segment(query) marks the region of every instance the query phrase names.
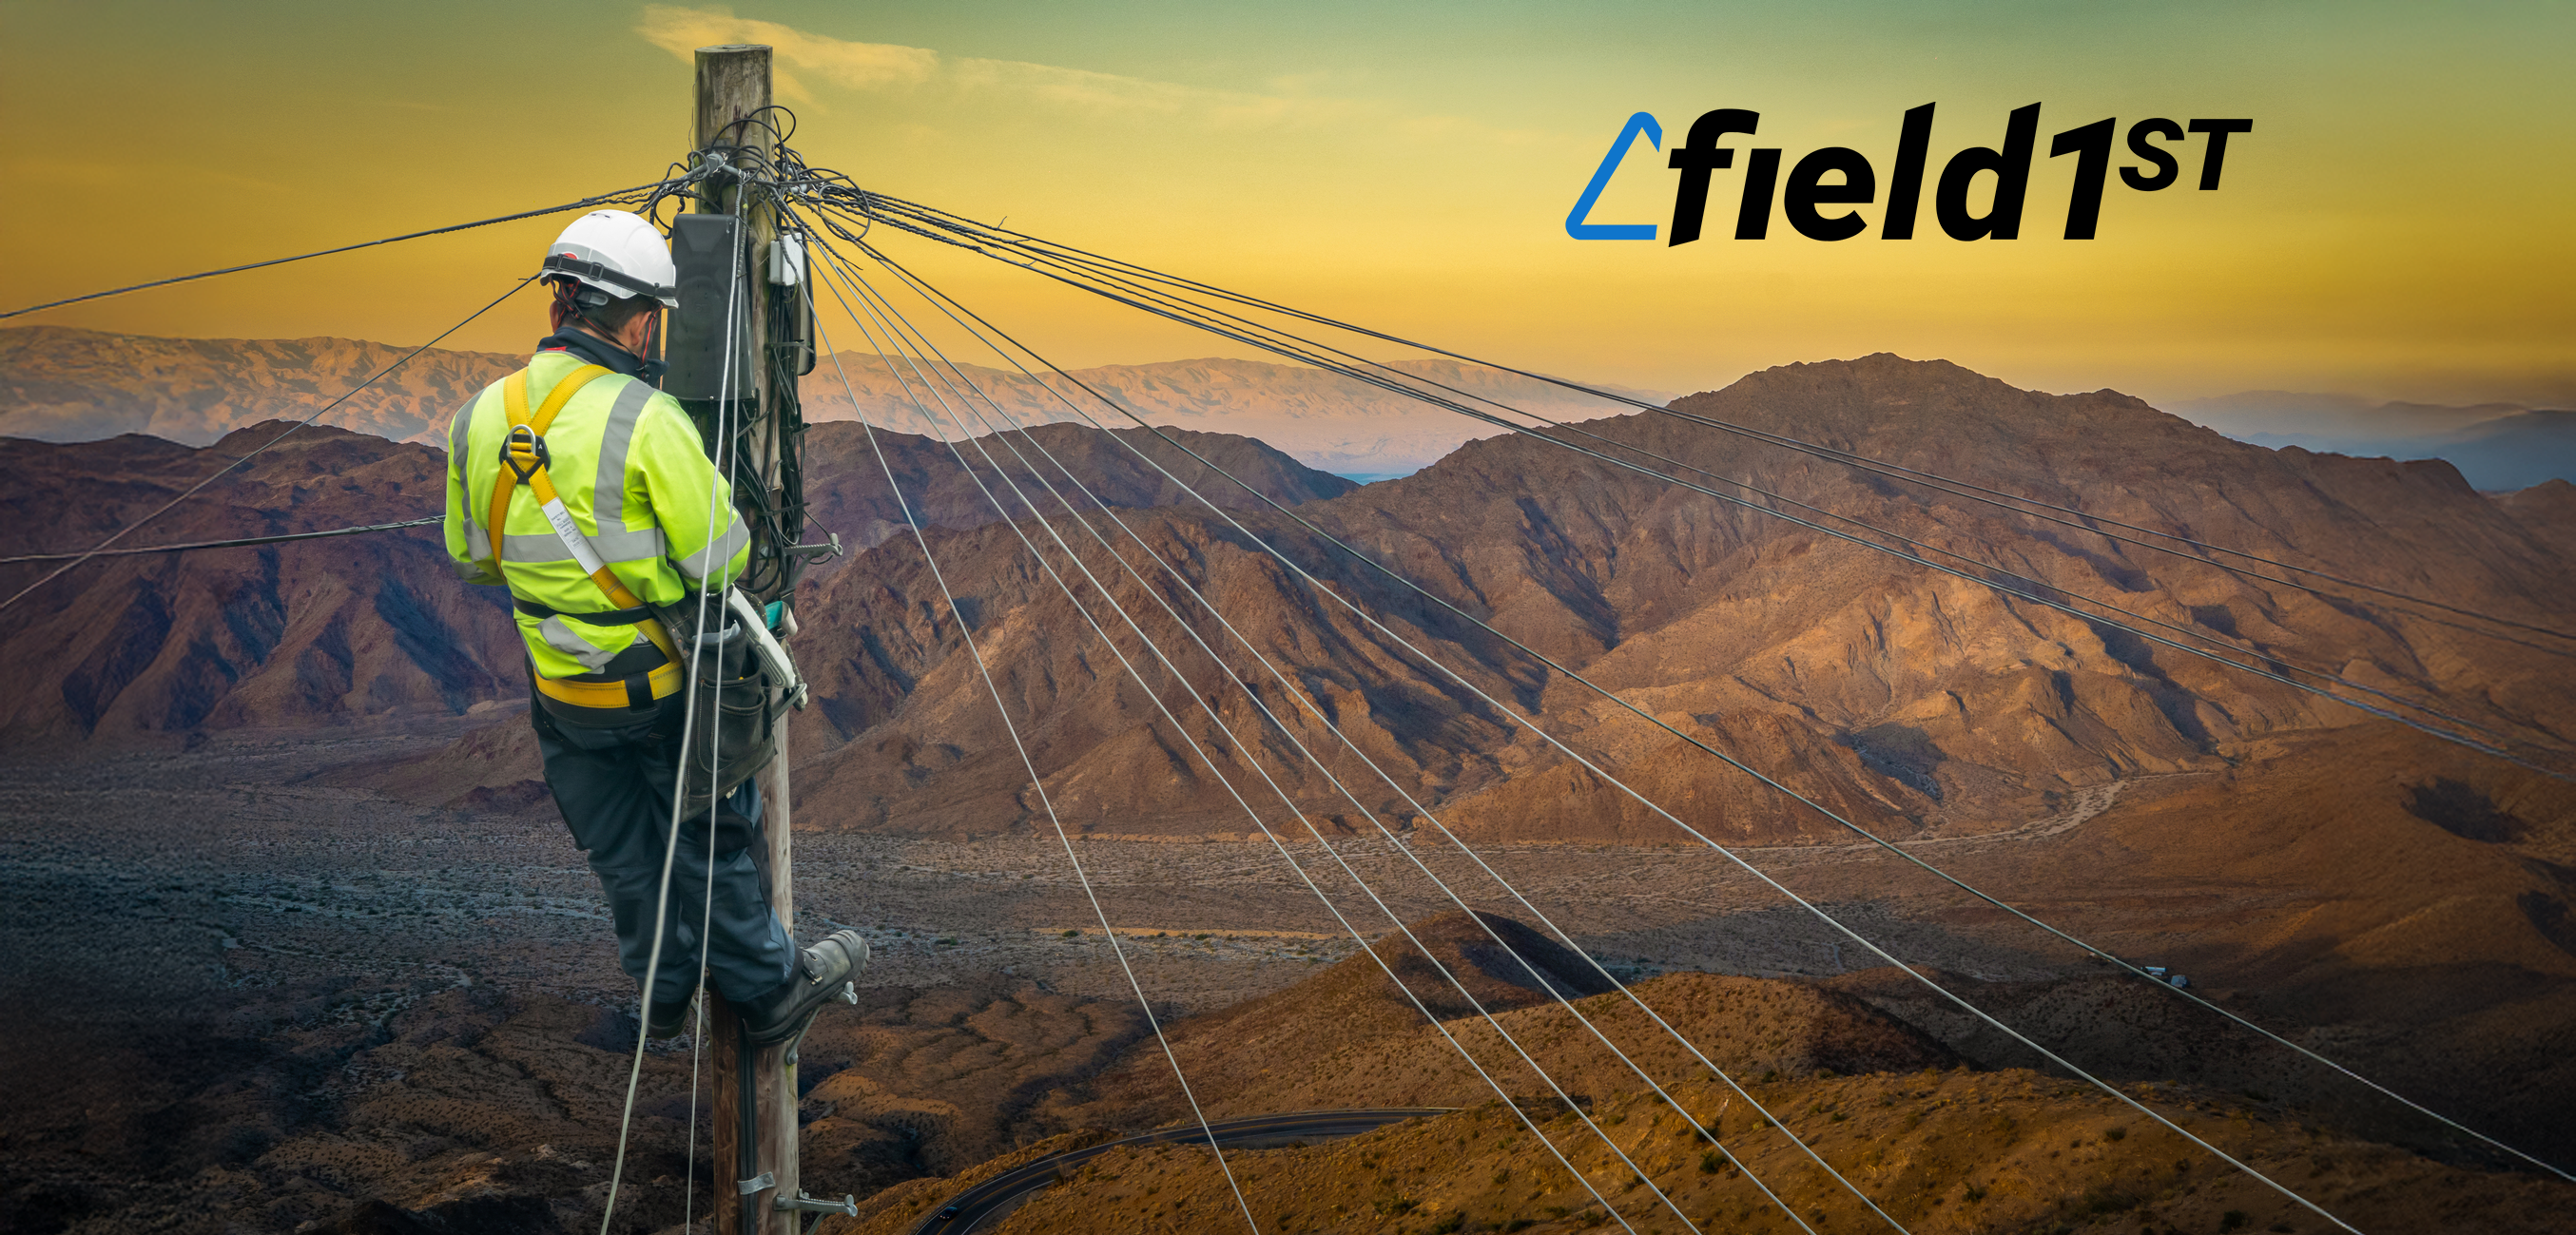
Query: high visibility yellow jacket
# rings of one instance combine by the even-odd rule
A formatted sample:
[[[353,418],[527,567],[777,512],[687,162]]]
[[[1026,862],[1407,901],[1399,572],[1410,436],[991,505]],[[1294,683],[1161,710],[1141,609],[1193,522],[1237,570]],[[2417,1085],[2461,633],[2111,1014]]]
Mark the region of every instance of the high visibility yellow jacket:
[[[677,602],[692,588],[721,587],[748,565],[749,534],[689,418],[674,399],[631,376],[610,373],[592,380],[573,395],[543,433],[554,488],[599,557],[634,596],[657,606]],[[515,618],[539,676],[552,679],[597,672],[646,635],[636,624],[591,624],[571,615],[609,612],[614,606],[566,548],[525,483],[513,488],[502,524],[501,562],[493,562],[487,507],[500,475],[502,446],[509,431],[502,382],[494,382],[461,409],[450,424],[445,531],[447,551],[466,582],[507,585],[513,596],[558,612],[542,619],[520,610]],[[565,351],[538,352],[528,367],[526,396],[532,408],[585,362]]]

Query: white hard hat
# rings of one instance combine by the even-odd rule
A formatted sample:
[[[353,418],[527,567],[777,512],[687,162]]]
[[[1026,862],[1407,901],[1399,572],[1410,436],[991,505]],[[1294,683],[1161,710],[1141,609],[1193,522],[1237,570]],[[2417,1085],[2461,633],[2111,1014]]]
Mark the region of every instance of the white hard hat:
[[[553,243],[542,265],[545,273],[566,276],[620,299],[639,295],[652,296],[671,308],[677,308],[676,269],[665,240],[653,226],[634,212],[598,209],[572,222]]]

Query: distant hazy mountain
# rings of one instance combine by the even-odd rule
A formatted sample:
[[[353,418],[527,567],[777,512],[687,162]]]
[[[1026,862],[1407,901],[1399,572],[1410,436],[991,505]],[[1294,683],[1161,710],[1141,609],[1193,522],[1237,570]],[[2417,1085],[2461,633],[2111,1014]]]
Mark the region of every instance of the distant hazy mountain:
[[[1312,467],[1363,480],[1410,474],[1471,440],[1507,432],[1415,399],[1318,369],[1248,360],[1206,358],[1141,365],[1116,365],[1072,371],[1072,378],[1154,424],[1254,436]],[[944,407],[908,367],[898,377],[875,355],[849,355],[837,366],[826,356],[804,384],[808,419],[854,418],[861,412],[878,424],[935,437],[950,415],[963,419],[973,433],[985,432],[956,391],[937,390],[951,402]],[[1404,362],[1396,367],[1415,378],[1557,420],[1586,420],[1627,410],[1621,405],[1491,369],[1436,359]],[[1129,425],[1072,383],[1047,375],[1052,389],[1018,372],[963,366],[982,394],[1021,420],[1070,421],[1079,418],[1068,401],[1115,428]],[[1604,385],[1605,389],[1661,405],[1672,395]],[[1441,393],[1489,412],[1492,406]]]
[[[139,432],[192,446],[205,446],[237,429],[267,420],[301,419],[413,349],[340,338],[273,340],[163,338],[41,326],[0,330],[0,436],[70,443]],[[524,356],[432,349],[335,409],[323,423],[400,440],[444,422],[468,395],[524,363]]]
[[[248,424],[304,416],[403,356],[410,348],[335,338],[280,340],[171,339],[49,327],[0,329],[0,436],[69,443],[140,432],[199,447]],[[1155,424],[1260,438],[1310,467],[1365,480],[1411,473],[1470,440],[1502,431],[1413,399],[1315,369],[1243,360],[1202,359],[1072,370],[1079,383]],[[958,436],[946,417],[964,418],[974,435],[988,432],[969,407],[993,414],[984,397],[1024,423],[1076,420],[1063,399],[1019,372],[962,366],[977,394],[930,387],[907,368],[903,382],[874,354],[823,360],[803,385],[809,419],[819,421],[858,419],[927,436]],[[429,444],[462,400],[525,361],[516,354],[430,350],[331,412],[323,424]],[[1589,419],[1621,410],[1619,406],[1541,382],[1443,360],[1406,363],[1416,376],[1556,419]],[[1049,375],[1057,391],[1115,429],[1132,425],[1079,387]],[[1670,395],[1605,387],[1660,404]]]
[[[2576,479],[2576,412],[2540,410],[2509,403],[2451,406],[2395,402],[2373,404],[2357,396],[2258,390],[2216,398],[2168,402],[2164,409],[2243,441],[2273,447],[2290,446],[2361,457],[2437,458],[2452,462],[2477,489],[2510,492],[2554,479]]]

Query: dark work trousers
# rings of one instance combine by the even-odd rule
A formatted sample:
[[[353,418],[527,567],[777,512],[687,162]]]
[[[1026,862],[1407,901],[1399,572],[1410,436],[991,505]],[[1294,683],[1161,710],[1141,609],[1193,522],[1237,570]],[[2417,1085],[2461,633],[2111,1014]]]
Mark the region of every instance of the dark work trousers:
[[[623,969],[643,987],[653,943],[656,907],[676,793],[677,745],[654,741],[652,720],[614,726],[577,723],[548,713],[547,700],[534,699],[531,708],[546,780],[577,845],[586,852],[611,907]],[[651,992],[655,1004],[679,1004],[696,988],[701,960],[701,921],[705,921],[705,961],[716,992],[735,1004],[746,1004],[777,989],[790,975],[796,949],[772,911],[758,859],[761,801],[754,782],[746,781],[717,807],[713,863],[706,817],[682,823],[672,867],[662,952]]]

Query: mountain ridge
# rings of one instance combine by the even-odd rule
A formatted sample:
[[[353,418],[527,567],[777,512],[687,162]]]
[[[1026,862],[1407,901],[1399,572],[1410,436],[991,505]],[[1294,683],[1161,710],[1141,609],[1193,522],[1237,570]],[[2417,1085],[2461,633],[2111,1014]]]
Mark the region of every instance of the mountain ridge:
[[[200,446],[246,425],[314,410],[408,354],[412,348],[333,337],[279,340],[173,338],[40,326],[0,328],[0,435],[69,442],[142,432]],[[1495,430],[1402,396],[1314,368],[1252,360],[1199,358],[1071,370],[1071,378],[1162,426],[1254,436],[1316,468],[1376,478],[1422,467],[1470,437]],[[525,363],[521,355],[429,348],[332,411],[333,425],[429,445],[465,398]],[[863,414],[880,426],[936,438],[961,436],[936,398],[924,397],[919,374],[873,355],[825,355],[799,386],[809,422],[847,421]],[[1016,371],[960,363],[957,371],[1007,414],[1028,425],[1080,419],[1059,394],[1118,429],[1128,422],[1053,374],[1043,383]],[[1438,358],[1398,363],[1395,369],[1559,416],[1597,414],[1607,403],[1543,382]],[[1612,392],[1659,402],[1671,396],[1609,385]],[[954,415],[967,418],[994,409],[969,400]]]

